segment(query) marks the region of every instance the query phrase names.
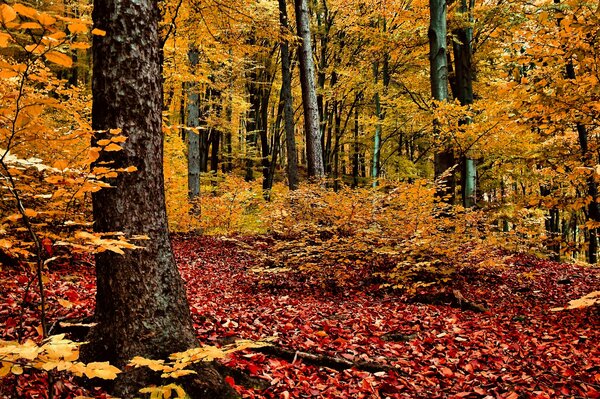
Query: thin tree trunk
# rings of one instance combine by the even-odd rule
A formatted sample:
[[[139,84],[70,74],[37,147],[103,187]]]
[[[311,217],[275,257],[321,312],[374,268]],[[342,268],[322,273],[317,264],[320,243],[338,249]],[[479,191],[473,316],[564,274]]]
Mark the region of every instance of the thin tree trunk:
[[[359,108],[358,103],[359,99],[357,97],[356,102],[356,106],[354,110],[354,142],[352,170],[353,176],[353,182],[352,187],[354,188],[358,187],[359,181],[358,182],[359,172],[359,167],[360,157],[359,150],[360,152],[359,139]]]
[[[304,120],[306,140],[306,150],[308,169],[308,177],[318,179],[324,177],[324,169],[322,153],[321,136],[319,128],[319,116],[316,91],[315,78],[315,70],[312,51],[308,8],[306,0],[295,0],[295,5],[298,35],[301,39],[301,43],[299,47],[300,78],[301,82],[304,114]]]
[[[82,348],[82,357],[87,360],[108,361],[122,369],[134,355],[155,359],[165,359],[169,354],[193,348],[197,345],[183,283],[174,260],[169,239],[164,192],[162,118],[162,57],[159,36],[160,11],[156,0],[94,0],[93,25],[105,31],[106,36],[93,36],[93,85],[92,128],[97,132],[91,145],[112,137],[110,129],[119,129],[127,139],[119,152],[103,152],[94,165],[104,165],[108,161],[113,168],[136,167],[137,172],[120,174],[107,180],[111,187],[92,194],[94,230],[98,233],[122,232],[127,237],[144,234],[149,239],[139,243],[143,248],[124,250],[124,254],[107,251],[96,253],[97,287],[95,317],[97,323],[88,336],[89,343]],[[196,398],[232,398],[232,391],[212,366],[203,366],[192,379],[199,390],[190,390],[190,385],[184,384],[190,396]],[[114,395],[126,397],[139,396],[139,388],[150,384],[149,372],[142,368],[122,372],[112,387]]]
[[[200,195],[200,136],[199,128],[200,124],[199,113],[199,96],[197,84],[188,84],[187,91],[188,89],[187,116],[187,130],[188,168],[188,196],[191,201]],[[190,68],[193,72],[199,61],[199,56],[197,48],[188,50],[188,57],[190,64]]]
[[[453,42],[453,47],[455,70],[455,83],[456,97],[464,107],[473,104],[473,86],[472,47],[473,29],[469,26],[465,26],[453,31],[456,39]],[[476,166],[475,162],[468,154],[464,154],[462,161],[463,166],[461,183],[463,205],[466,209],[476,205]],[[470,8],[467,4],[467,0],[460,0],[460,5],[459,12],[471,14],[469,20],[471,22],[472,3]],[[471,124],[471,118],[466,118],[459,122],[462,124]]]
[[[447,101],[448,97],[448,67],[446,43],[447,29],[447,11],[446,0],[430,0],[430,24],[428,32],[430,51],[429,57],[430,65],[430,76],[431,90],[433,98],[438,101]],[[443,148],[434,155],[434,171],[436,180],[441,179],[445,174],[445,183],[437,192],[438,197],[450,204],[454,203],[455,180],[453,168],[455,164],[454,153],[449,147],[449,143],[442,143]],[[439,131],[438,122],[434,120],[434,135],[439,136]]]
[[[298,173],[298,164],[295,137],[294,116],[293,101],[291,85],[292,76],[291,71],[291,60],[288,40],[283,40],[280,46],[281,52],[282,84],[281,91],[281,101],[283,102],[284,110],[285,138],[286,142],[287,162],[287,169],[288,185],[291,190],[297,189],[299,180]],[[281,26],[285,33],[289,30],[288,17],[286,4],[286,0],[279,0],[280,22]]]

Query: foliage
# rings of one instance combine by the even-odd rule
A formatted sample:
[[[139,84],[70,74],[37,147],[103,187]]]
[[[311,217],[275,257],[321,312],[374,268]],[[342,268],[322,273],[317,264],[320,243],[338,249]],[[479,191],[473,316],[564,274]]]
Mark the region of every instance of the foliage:
[[[468,264],[473,267],[500,266],[503,262],[502,248],[512,250],[535,249],[543,232],[539,227],[539,216],[523,214],[520,219],[522,225],[510,233],[503,233],[498,225],[498,215],[481,211],[450,210],[435,199],[435,187],[423,180],[410,184],[381,185],[379,189],[343,189],[337,192],[312,186],[304,186],[298,190],[277,198],[269,206],[265,224],[278,241],[269,249],[264,262],[266,267],[285,267],[319,283],[335,289],[347,286],[379,281],[400,288],[412,290],[420,286],[447,281],[459,265]]]
[[[4,377],[8,374],[21,375],[27,367],[48,372],[55,371],[65,371],[78,376],[85,376],[91,378],[115,379],[120,370],[106,362],[93,362],[85,364],[78,361],[79,355],[79,347],[84,343],[77,343],[65,338],[64,334],[50,336],[39,345],[31,340],[20,343],[13,341],[0,341],[0,361],[3,365],[0,369],[0,377]]]

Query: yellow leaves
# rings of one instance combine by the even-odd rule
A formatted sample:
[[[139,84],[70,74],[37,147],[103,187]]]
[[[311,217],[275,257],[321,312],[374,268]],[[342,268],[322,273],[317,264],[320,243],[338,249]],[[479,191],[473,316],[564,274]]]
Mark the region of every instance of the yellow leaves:
[[[13,5],[14,10],[19,14],[23,16],[27,17],[31,19],[37,19],[38,14],[37,10],[34,9],[18,3],[17,3]]]
[[[63,171],[67,168],[68,164],[69,163],[65,160],[58,160],[51,166],[54,168],[58,170]]]
[[[23,212],[26,217],[31,218],[36,217],[38,216],[38,212],[32,209],[28,208],[26,210],[25,208]]]
[[[150,393],[150,399],[167,399],[172,398],[173,391],[177,396],[173,398],[183,399],[187,397],[185,391],[179,386],[175,384],[169,384],[169,385],[154,387],[149,387],[141,389],[140,393]]]
[[[93,34],[91,35],[104,36],[106,35],[106,31],[96,28],[94,28],[91,33]]]
[[[88,28],[87,25],[86,25],[82,23],[72,23],[68,25],[68,29],[70,33],[75,34],[79,33],[83,33],[87,32]]]
[[[153,360],[138,356],[135,356],[129,363],[130,366],[139,367],[144,366],[149,368],[154,371],[163,371],[165,367],[164,364],[164,360]]]
[[[107,362],[94,362],[87,364],[84,373],[88,378],[115,379],[120,371],[119,369],[111,365]]]
[[[0,23],[1,21],[4,25],[5,24],[12,21],[17,17],[17,13],[15,11],[10,5],[6,4],[2,4],[1,6],[0,4]]]
[[[106,151],[119,151],[123,148],[117,144],[113,143],[112,143],[110,144],[103,149]]]
[[[69,68],[71,67],[73,63],[72,58],[62,53],[54,51],[52,51],[45,54],[45,58],[49,61],[59,65],[62,66]]]
[[[98,252],[102,252],[108,250],[119,254],[124,255],[123,249],[139,249],[143,248],[126,241],[122,234],[112,233],[104,233],[102,234],[98,233],[94,234],[82,231],[76,233],[76,238],[87,241],[90,244],[96,247]],[[108,238],[103,238],[103,236],[115,235],[119,236],[118,239]]]
[[[0,357],[3,361],[0,370],[0,378],[10,373],[17,375],[22,374],[25,367],[35,368],[46,371],[56,370],[61,371],[67,371],[79,376],[85,375],[89,378],[115,379],[120,370],[106,362],[97,362],[86,364],[76,361],[79,356],[79,348],[80,344],[64,338],[64,334],[49,337],[40,344],[29,340],[21,344],[14,341],[0,341]]]
[[[20,375],[23,373],[23,369],[20,365],[16,364],[14,365],[13,365],[11,369],[11,373],[15,375]]]
[[[1,362],[2,366],[0,369],[0,378],[4,377],[10,373],[12,368],[12,364],[9,362]]]
[[[595,305],[600,304],[600,291],[594,291],[578,299],[573,300],[569,302],[568,306],[562,307],[552,308],[551,311],[558,311],[576,309],[590,307]]]
[[[89,48],[92,46],[88,43],[84,42],[72,42],[74,43],[70,43],[69,46],[72,50],[84,50]]]
[[[25,22],[18,27],[21,29],[43,29],[41,25],[35,22]]]
[[[0,47],[6,47],[9,45],[12,40],[11,36],[9,34],[2,32],[0,32]]]
[[[16,71],[8,70],[1,70],[0,73],[0,78],[5,79],[9,79],[18,76],[18,74]]]
[[[46,13],[40,13],[37,19],[40,23],[45,26],[49,26],[54,24],[56,21],[56,19]]]
[[[73,307],[73,303],[70,302],[70,301],[60,298],[57,299],[57,300],[60,305],[67,309],[69,309]]]
[[[88,162],[91,163],[95,162],[99,157],[100,153],[100,148],[94,147],[93,147],[89,149],[88,154]]]

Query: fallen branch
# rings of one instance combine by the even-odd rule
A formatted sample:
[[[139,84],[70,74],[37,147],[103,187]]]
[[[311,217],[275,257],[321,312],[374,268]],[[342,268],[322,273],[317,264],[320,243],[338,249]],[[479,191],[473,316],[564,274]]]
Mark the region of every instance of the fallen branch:
[[[301,351],[296,351],[272,345],[258,348],[251,348],[251,350],[257,352],[278,357],[293,363],[296,359],[300,359],[308,364],[325,367],[341,371],[351,368],[371,372],[387,372],[392,370],[400,374],[406,374],[402,371],[394,366],[373,362],[365,361],[353,361],[338,357],[331,356],[323,354],[317,354]]]

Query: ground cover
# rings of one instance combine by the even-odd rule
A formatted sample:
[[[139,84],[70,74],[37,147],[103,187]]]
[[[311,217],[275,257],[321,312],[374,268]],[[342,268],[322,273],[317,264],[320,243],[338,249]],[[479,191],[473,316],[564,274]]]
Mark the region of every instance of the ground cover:
[[[257,253],[269,251],[269,243],[259,238],[221,239],[213,237],[175,236],[173,243],[180,270],[187,283],[188,297],[198,337],[205,344],[222,345],[240,338],[256,340],[273,337],[273,348],[269,350],[248,350],[233,355],[224,364],[262,381],[260,389],[251,387],[236,373],[226,378],[246,398],[257,398],[600,398],[600,317],[597,307],[557,312],[550,310],[600,288],[600,269],[552,262],[525,255],[508,255],[504,267],[475,270],[466,265],[460,268],[445,288],[445,292],[459,292],[465,301],[481,304],[488,311],[476,312],[440,299],[427,304],[423,298],[395,292],[374,283],[333,291],[317,287],[287,270],[277,275],[278,284],[265,284],[264,276],[253,271],[258,265]],[[40,337],[38,299],[28,271],[17,266],[0,270],[0,339],[9,340]],[[92,314],[95,285],[92,265],[84,262],[49,265],[47,288],[50,321],[81,318]],[[27,370],[22,375],[5,378],[0,386],[0,398],[47,398],[47,383],[45,374]],[[54,382],[55,398],[71,398],[83,394],[103,397],[103,393],[85,391],[68,378],[59,378]],[[433,294],[441,288],[429,287]],[[349,369],[344,363],[356,365]]]

